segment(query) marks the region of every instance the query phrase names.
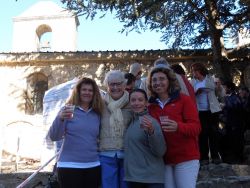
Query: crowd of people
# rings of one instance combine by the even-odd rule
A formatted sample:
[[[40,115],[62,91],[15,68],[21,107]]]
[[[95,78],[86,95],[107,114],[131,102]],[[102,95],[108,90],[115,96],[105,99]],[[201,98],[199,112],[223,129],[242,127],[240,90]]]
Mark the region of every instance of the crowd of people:
[[[212,77],[205,66],[200,63],[194,63],[191,67],[192,80],[188,80],[185,70],[180,65],[176,64],[170,66],[164,57],[155,61],[153,66],[149,72],[147,78],[142,78],[142,66],[137,62],[132,64],[128,73],[124,73],[119,70],[111,70],[105,75],[104,84],[107,92],[101,94],[96,83],[93,79],[84,77],[79,80],[65,106],[61,109],[50,128],[48,134],[52,141],[63,140],[61,151],[56,164],[59,184],[63,188],[75,187],[130,188],[195,188],[200,165],[206,165],[210,163],[218,164],[222,162],[231,163],[239,163],[243,162],[244,131],[250,128],[246,126],[250,124],[250,100],[248,88],[243,87],[238,90],[233,82],[227,81]]]

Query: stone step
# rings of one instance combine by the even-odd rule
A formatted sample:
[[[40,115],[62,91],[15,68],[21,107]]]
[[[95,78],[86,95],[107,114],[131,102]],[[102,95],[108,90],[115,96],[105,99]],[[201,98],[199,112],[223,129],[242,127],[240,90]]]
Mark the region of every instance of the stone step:
[[[250,176],[230,176],[232,177],[220,178],[211,178],[206,180],[198,181],[196,187],[197,188],[249,188],[250,186]]]
[[[218,165],[212,164],[207,165],[200,168],[199,175],[196,188],[250,188],[250,166],[246,165],[231,165],[223,163]],[[26,173],[16,173],[0,174],[0,188],[11,188],[15,187],[25,180],[31,173],[24,172]],[[37,174],[33,180],[25,187],[30,188],[39,188],[47,186],[49,176],[52,174],[47,172],[42,172]]]

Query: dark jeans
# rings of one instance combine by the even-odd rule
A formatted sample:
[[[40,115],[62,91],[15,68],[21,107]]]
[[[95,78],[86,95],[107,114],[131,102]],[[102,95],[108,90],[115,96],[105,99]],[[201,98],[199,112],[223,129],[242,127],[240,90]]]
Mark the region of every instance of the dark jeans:
[[[242,128],[243,129],[237,128],[239,129],[231,130],[227,130],[226,135],[223,137],[222,142],[222,158],[223,162],[232,164],[239,163],[243,162],[244,141],[244,129]]]
[[[218,129],[218,125],[219,121],[218,117],[218,113],[213,113],[213,114],[209,111],[199,111],[199,116],[201,124],[202,129],[199,138],[199,146],[200,148],[201,160],[209,160],[209,150],[211,155],[212,160],[215,159],[220,159],[219,154],[219,147],[220,141]]]
[[[128,182],[128,184],[129,188],[164,188],[164,184],[162,183],[146,183],[132,182]]]
[[[61,188],[97,188],[100,186],[101,182],[101,170],[100,166],[96,167],[83,169],[73,168],[58,168],[58,177],[59,183]]]

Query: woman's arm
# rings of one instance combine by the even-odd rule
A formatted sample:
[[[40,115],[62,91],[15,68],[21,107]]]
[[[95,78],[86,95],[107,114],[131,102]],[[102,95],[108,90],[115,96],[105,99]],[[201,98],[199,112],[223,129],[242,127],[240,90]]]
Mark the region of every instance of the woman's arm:
[[[194,137],[198,136],[201,130],[201,128],[198,113],[196,105],[193,102],[190,97],[186,96],[183,96],[183,108],[182,112],[183,120],[184,121],[178,122],[178,127],[177,131],[187,136],[194,136]]]
[[[51,140],[53,141],[57,141],[62,139],[65,133],[66,121],[62,119],[61,115],[62,113],[62,111],[60,111],[53,122],[49,130],[48,134]]]
[[[154,131],[152,135],[148,134],[148,139],[150,148],[153,154],[157,156],[161,157],[165,154],[166,150],[166,145],[164,137],[160,126],[157,120],[153,119],[152,124],[154,128]]]

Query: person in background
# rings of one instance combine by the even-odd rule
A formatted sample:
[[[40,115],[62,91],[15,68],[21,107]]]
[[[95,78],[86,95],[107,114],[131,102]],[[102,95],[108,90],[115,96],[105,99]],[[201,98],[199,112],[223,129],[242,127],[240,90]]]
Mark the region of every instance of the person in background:
[[[224,122],[225,126],[225,136],[223,137],[222,144],[222,158],[223,162],[232,164],[239,163],[243,162],[244,137],[245,124],[243,116],[244,116],[243,110],[243,106],[238,95],[236,93],[236,87],[234,83],[230,81],[228,81],[223,83],[223,86],[226,92],[226,95],[224,101],[224,106],[222,112]]]
[[[126,73],[124,76],[127,81],[126,80],[126,85],[125,90],[129,92],[130,93],[135,87],[135,83],[136,79],[134,75],[131,73]]]
[[[134,75],[136,79],[135,84],[135,88],[139,88],[141,84],[141,82],[142,68],[141,64],[140,64],[136,62],[132,64],[131,63],[129,73],[133,74]]]
[[[126,188],[127,186],[124,180],[124,168],[123,164],[124,154],[124,134],[132,118],[132,113],[129,104],[129,93],[125,90],[126,82],[124,75],[121,71],[117,70],[112,70],[107,73],[105,77],[104,83],[107,88],[107,92],[104,97],[104,103],[105,101],[104,109],[101,121],[100,139],[100,143],[99,147],[102,172],[102,188]]]
[[[82,187],[87,187],[98,188],[101,181],[101,172],[97,141],[99,136],[99,131],[102,111],[103,109],[103,102],[97,85],[95,81],[89,78],[84,77],[78,81],[68,101],[58,114],[49,130],[48,135],[52,141],[56,141],[64,139],[61,153],[58,160],[57,165],[58,177],[59,183],[61,188]]]
[[[148,94],[147,81],[147,77],[144,77],[141,79],[141,83],[139,88],[142,89]]]
[[[244,111],[244,119],[246,127],[246,129],[250,130],[250,98],[249,89],[246,87],[241,87],[239,90],[239,95]]]
[[[163,67],[157,67],[152,69],[149,75],[149,89],[151,98],[149,100],[149,113],[152,117],[156,118],[161,125],[166,142],[167,150],[164,157],[165,161],[165,188],[195,188],[199,169],[199,160],[200,156],[198,142],[198,137],[201,129],[197,109],[195,104],[189,96],[181,93],[179,83],[176,78],[176,74],[171,70]]]
[[[212,163],[218,164],[222,162],[221,161],[219,154],[220,137],[218,129],[219,129],[219,113],[221,112],[221,108],[219,103],[215,95],[215,84],[213,78],[209,75],[206,66],[201,63],[193,63],[191,67],[192,74],[194,78],[191,80],[191,84],[193,85],[196,97],[197,106],[199,113],[199,117],[201,124],[202,128],[201,133],[199,138],[199,142],[201,157],[201,165],[205,165],[209,164],[209,152],[210,152]]]
[[[164,154],[166,149],[164,137],[162,133],[161,128],[158,122],[148,114],[147,105],[147,95],[145,91],[141,89],[134,89],[130,94],[130,105],[133,112],[133,119],[128,128],[125,135],[125,145],[124,143],[125,151],[124,163],[125,173],[125,180],[128,181],[130,188],[164,188],[164,175],[165,167],[163,159]]]
[[[223,108],[224,104],[225,101],[224,101],[226,94],[226,92],[223,86],[222,85],[222,78],[214,77],[213,77],[215,85],[215,94],[217,98],[221,108]],[[223,156],[222,158],[223,152],[223,144],[224,146],[223,142],[225,134],[225,125],[223,121],[223,116],[222,111],[221,111],[217,113],[219,118],[218,117],[219,124],[219,128],[218,130],[220,133],[218,137],[219,147],[219,153],[221,157],[221,158],[223,162]]]
[[[214,80],[215,84],[215,94],[220,104],[221,102],[222,106],[224,102],[224,96],[225,98],[226,94],[224,87],[222,85],[222,79],[220,78],[216,78],[215,76]]]
[[[195,104],[196,102],[196,100],[193,86],[191,84],[187,78],[186,75],[185,71],[182,67],[182,66],[178,64],[174,64],[169,67],[177,74],[180,75],[185,84],[186,87],[188,91],[188,94],[194,102]]]

